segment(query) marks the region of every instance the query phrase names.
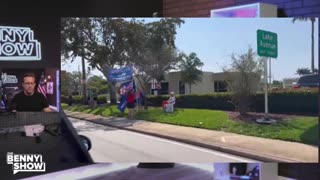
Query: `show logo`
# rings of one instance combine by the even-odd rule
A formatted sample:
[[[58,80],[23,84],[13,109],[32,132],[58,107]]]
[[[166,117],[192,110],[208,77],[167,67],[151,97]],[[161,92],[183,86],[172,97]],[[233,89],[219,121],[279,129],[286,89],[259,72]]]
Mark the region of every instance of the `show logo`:
[[[41,44],[35,39],[34,38],[34,33],[30,28],[22,27],[21,27],[0,26],[0,61],[13,61],[15,60],[20,61],[41,60]]]
[[[46,170],[46,165],[44,161],[43,163],[42,155],[40,154],[13,154],[13,152],[8,152],[7,155],[7,164],[12,164],[13,174],[15,174],[19,172],[45,172]]]

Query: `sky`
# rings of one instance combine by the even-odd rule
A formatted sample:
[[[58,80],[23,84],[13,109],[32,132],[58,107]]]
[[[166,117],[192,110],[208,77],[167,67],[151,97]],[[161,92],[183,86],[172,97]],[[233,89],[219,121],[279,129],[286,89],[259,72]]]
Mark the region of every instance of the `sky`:
[[[256,31],[259,29],[277,33],[278,39],[278,58],[271,61],[271,72],[273,80],[283,80],[283,78],[290,78],[299,77],[296,73],[296,69],[303,67],[311,69],[311,21],[292,23],[292,18],[183,18],[186,22],[177,29],[176,42],[177,49],[188,54],[194,51],[204,64],[201,70],[211,72],[222,72],[222,68],[231,64],[231,53],[240,54],[246,53],[250,45],[256,52],[257,48],[257,36]],[[318,48],[319,42],[318,37],[318,18],[315,23],[314,35],[315,41],[315,67],[318,68]],[[77,61],[73,63],[62,64],[62,70],[75,71],[81,70],[81,61]],[[149,22],[159,20],[159,18],[144,18],[145,22]],[[104,76],[97,70],[93,70],[91,75],[99,75]]]

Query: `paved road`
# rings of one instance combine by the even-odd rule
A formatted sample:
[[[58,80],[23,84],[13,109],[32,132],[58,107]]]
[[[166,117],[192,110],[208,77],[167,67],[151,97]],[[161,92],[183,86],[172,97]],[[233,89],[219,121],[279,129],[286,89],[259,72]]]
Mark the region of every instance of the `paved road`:
[[[113,128],[88,122],[73,118],[69,118],[77,130],[79,134],[85,135],[91,139],[93,148],[90,151],[91,156],[95,162],[190,162],[194,163],[205,162],[253,162],[256,161],[245,158],[236,156],[207,149],[169,140],[151,136],[128,131]]]

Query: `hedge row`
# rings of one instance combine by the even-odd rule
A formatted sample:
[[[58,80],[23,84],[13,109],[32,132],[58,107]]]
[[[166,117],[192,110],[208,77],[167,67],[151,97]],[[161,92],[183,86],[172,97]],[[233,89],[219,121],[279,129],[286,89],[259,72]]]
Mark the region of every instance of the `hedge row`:
[[[318,112],[318,93],[314,92],[286,92],[280,93],[269,93],[268,97],[269,105],[269,113],[288,113],[309,114],[316,115]],[[235,107],[230,103],[232,95],[231,93],[218,93],[220,94],[197,95],[176,95],[176,107],[185,108],[208,109],[223,110],[230,111],[234,111]],[[252,98],[251,110],[254,112],[264,112],[264,94],[258,94]],[[170,97],[166,95],[161,96],[148,96],[148,105],[155,106],[161,106],[163,101]],[[98,95],[98,103],[103,104],[107,102],[107,95]],[[73,96],[73,103],[78,104],[83,102],[83,96]],[[61,103],[68,103],[68,96],[61,96]]]
[[[318,97],[318,93],[314,93],[303,92],[299,93],[273,93],[269,94],[268,98],[269,104],[269,111],[272,113],[293,113],[310,114],[317,115],[318,113],[318,105],[319,101]],[[264,94],[260,94],[255,97],[254,102],[255,111],[260,112],[264,112]]]
[[[98,102],[99,104],[103,104],[107,103],[107,95],[105,94],[101,94],[103,95],[98,95]],[[73,100],[73,103],[76,104],[82,104],[83,102],[83,96],[72,96]],[[68,103],[68,96],[61,95],[61,103]]]
[[[285,93],[272,93],[268,94],[269,108],[270,113],[285,113],[309,114],[316,115],[318,112],[318,93],[310,92],[287,92]],[[230,103],[232,95],[229,93],[224,93],[222,94],[198,95],[180,95],[176,96],[176,107],[185,108],[211,109],[231,111],[235,111],[235,107]],[[264,94],[258,94],[252,98],[251,110],[254,112],[264,112]],[[161,106],[163,100],[168,99],[168,96],[150,96],[148,99],[149,104],[153,106]]]

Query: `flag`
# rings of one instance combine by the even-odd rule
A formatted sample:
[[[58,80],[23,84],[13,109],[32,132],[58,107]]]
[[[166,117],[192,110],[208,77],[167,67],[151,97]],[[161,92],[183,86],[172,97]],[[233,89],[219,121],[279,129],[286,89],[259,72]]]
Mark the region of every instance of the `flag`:
[[[132,73],[133,75],[132,68],[131,66],[128,66],[123,68],[117,69],[111,69],[108,73],[108,80],[110,81],[117,82],[126,81],[132,79]]]
[[[121,83],[120,91],[121,99],[119,104],[118,105],[118,109],[122,112],[124,112],[127,105],[127,94],[130,90],[134,89],[135,91],[136,86],[134,80],[133,80],[126,82],[122,84]]]
[[[126,97],[127,96],[123,95],[121,97],[120,103],[118,105],[118,109],[123,113],[125,110],[127,103]]]
[[[42,94],[43,94],[45,98],[47,98],[46,93],[46,85],[44,73],[43,72],[39,81],[37,91]]]
[[[120,89],[120,94],[123,95],[128,94],[126,93],[130,91],[130,90],[135,88],[135,86],[133,80],[131,80],[127,82],[121,84]]]

